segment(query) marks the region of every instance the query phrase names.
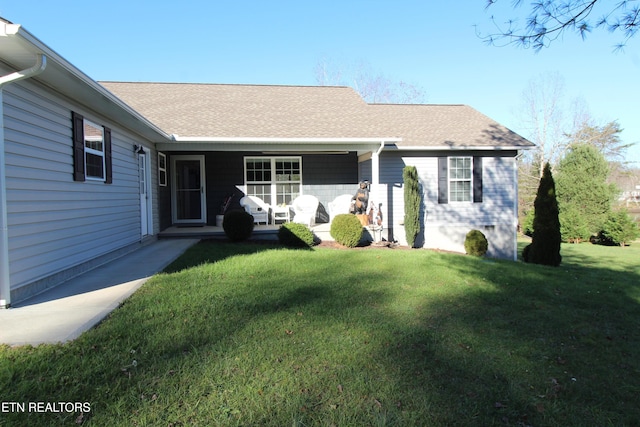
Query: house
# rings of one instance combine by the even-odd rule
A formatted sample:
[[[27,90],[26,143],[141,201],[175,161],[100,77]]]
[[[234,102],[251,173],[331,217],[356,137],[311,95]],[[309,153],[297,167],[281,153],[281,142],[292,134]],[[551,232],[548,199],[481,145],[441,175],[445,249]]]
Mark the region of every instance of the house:
[[[312,194],[320,200],[318,223],[324,220],[323,210],[337,195],[354,193],[361,179],[371,182],[371,200],[382,207],[385,238],[404,243],[402,169],[407,165],[417,166],[423,190],[422,229],[417,245],[463,252],[464,235],[472,228],[482,229],[490,242],[489,255],[509,259],[516,258],[517,184],[516,156],[520,150],[530,148],[533,144],[466,105],[368,105],[349,87],[323,87],[157,83],[95,82],[19,25],[0,20],[0,232],[0,305],[6,306],[130,250],[172,226],[213,225],[221,203],[231,194],[236,205],[242,194],[259,196],[272,205],[289,204],[299,194]]]

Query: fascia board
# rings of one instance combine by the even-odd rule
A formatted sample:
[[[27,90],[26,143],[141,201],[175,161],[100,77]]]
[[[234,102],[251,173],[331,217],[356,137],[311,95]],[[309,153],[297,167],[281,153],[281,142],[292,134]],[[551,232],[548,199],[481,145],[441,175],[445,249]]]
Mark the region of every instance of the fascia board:
[[[170,139],[169,135],[80,70],[74,66],[18,24],[3,24],[0,29],[0,37],[7,37],[4,42],[10,41],[17,48],[34,56],[42,54],[47,57],[47,67],[44,72],[35,79],[70,98],[78,101],[87,107],[126,126],[145,137],[154,142]],[[24,68],[31,65],[34,59],[24,55],[14,55],[10,57],[6,51],[1,54],[4,61],[18,68]]]

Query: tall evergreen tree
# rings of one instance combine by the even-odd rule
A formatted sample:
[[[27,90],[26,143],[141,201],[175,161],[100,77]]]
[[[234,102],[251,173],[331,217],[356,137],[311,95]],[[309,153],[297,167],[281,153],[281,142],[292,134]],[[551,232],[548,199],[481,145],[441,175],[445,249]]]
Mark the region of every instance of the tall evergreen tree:
[[[546,163],[543,171],[543,175],[540,181],[534,205],[535,210],[534,223],[534,230],[531,244],[526,247],[523,253],[524,261],[532,263],[553,266],[559,266],[562,258],[560,254],[561,238],[560,230],[559,211],[556,196],[555,185],[549,163]]]
[[[417,169],[415,166],[406,166],[403,170],[404,192],[404,206],[405,214],[404,221],[405,235],[408,246],[413,247],[415,243],[415,240],[420,230],[420,207],[421,199]]]
[[[560,218],[562,226],[563,240],[579,240],[585,237],[577,234],[575,227],[567,226],[579,220],[581,227],[587,230],[587,237],[599,232],[611,209],[611,205],[617,193],[615,186],[607,182],[610,168],[603,154],[594,146],[582,143],[573,145],[558,166],[556,183],[558,201],[560,205]]]

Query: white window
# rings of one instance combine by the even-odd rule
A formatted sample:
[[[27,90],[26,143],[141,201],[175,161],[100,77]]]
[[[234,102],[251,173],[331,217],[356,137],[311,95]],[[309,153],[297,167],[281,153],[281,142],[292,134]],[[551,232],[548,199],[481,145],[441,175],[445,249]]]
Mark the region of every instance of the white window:
[[[162,153],[158,153],[158,178],[159,186],[167,186],[167,173],[166,166],[167,168],[166,161],[166,155]]]
[[[471,202],[473,186],[472,182],[473,176],[473,157],[449,157],[449,202]]]
[[[105,170],[105,153],[104,134],[103,127],[95,124],[85,119],[84,122],[84,140],[85,162],[85,176],[87,180],[98,180],[103,181],[106,179]]]
[[[259,197],[267,203],[273,205],[290,204],[300,193],[302,181],[301,164],[301,157],[245,157],[245,180],[246,194]]]

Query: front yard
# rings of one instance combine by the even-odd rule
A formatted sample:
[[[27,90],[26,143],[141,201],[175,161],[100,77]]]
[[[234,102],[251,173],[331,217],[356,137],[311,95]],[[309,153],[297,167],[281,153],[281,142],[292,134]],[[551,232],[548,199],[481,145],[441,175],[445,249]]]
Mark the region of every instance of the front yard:
[[[553,268],[422,250],[373,249],[369,250],[291,250],[269,245],[210,243],[197,244],[163,273],[152,279],[103,323],[70,344],[16,348],[0,347],[0,384],[3,402],[89,402],[91,412],[0,412],[0,425],[119,425],[154,426],[267,425],[278,426],[417,425],[610,426],[635,425],[640,418],[637,396],[640,392],[640,250],[637,245],[623,249],[584,245],[563,246],[563,265]]]

